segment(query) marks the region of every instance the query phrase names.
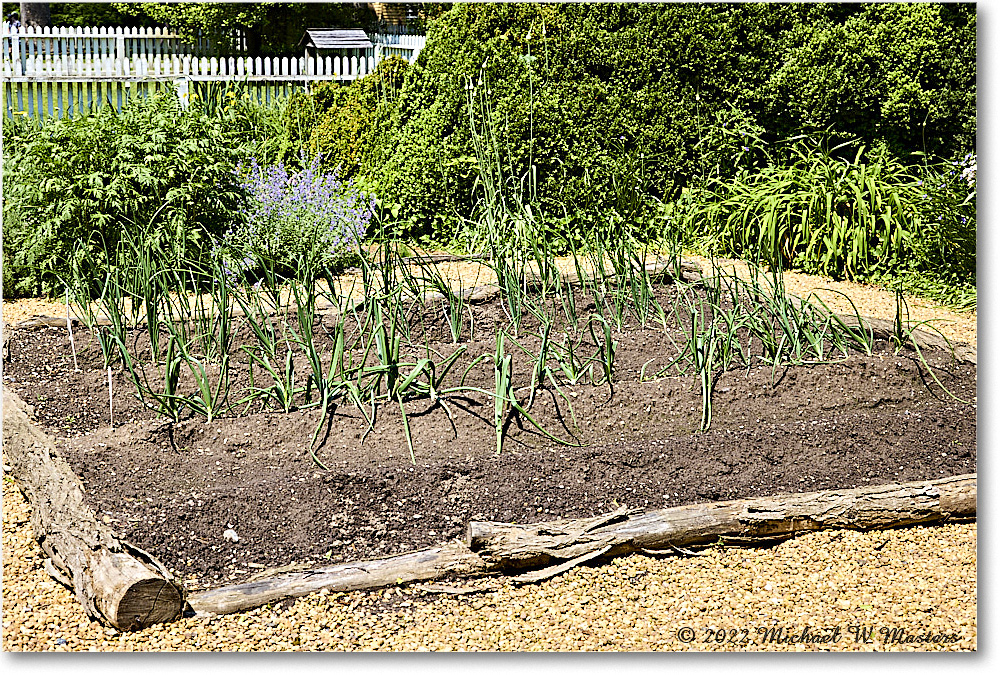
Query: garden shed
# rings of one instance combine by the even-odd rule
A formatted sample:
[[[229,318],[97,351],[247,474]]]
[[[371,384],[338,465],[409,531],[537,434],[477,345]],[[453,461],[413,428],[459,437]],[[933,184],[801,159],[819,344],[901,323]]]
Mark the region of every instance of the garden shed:
[[[351,57],[356,56],[360,58],[373,56],[374,45],[364,30],[360,29],[318,28],[307,29],[299,43],[299,47],[304,50],[306,57],[324,57],[328,56]]]

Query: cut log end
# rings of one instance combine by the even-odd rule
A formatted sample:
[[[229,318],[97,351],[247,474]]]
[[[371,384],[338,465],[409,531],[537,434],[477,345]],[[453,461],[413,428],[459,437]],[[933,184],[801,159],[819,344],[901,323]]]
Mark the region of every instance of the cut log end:
[[[72,589],[88,615],[104,620],[120,630],[134,630],[179,618],[185,606],[185,590],[155,558],[122,540],[111,530],[97,520],[85,497],[82,484],[69,465],[56,451],[53,440],[31,422],[27,415],[29,408],[17,395],[2,387],[4,452],[13,477],[32,506],[31,525],[35,539],[48,556],[45,569],[51,576]]]
[[[113,617],[108,617],[120,630],[139,630],[154,624],[170,622],[179,619],[184,605],[184,598],[182,592],[175,584],[160,578],[150,578],[138,582],[129,587],[120,600]]]

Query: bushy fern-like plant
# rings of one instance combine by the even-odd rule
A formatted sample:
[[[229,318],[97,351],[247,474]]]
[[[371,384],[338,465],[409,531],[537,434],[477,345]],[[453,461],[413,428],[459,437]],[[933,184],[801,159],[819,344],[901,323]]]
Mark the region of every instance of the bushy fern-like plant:
[[[108,263],[104,251],[115,250],[124,230],[148,232],[144,246],[161,250],[174,265],[200,258],[208,250],[212,235],[223,232],[235,220],[241,198],[232,173],[251,135],[231,132],[231,123],[194,107],[182,109],[174,92],[168,89],[129,100],[121,111],[104,105],[95,116],[55,120],[36,126],[18,128],[15,135],[5,137],[3,178],[4,194],[4,294],[33,295],[59,293],[74,266],[96,277]]]

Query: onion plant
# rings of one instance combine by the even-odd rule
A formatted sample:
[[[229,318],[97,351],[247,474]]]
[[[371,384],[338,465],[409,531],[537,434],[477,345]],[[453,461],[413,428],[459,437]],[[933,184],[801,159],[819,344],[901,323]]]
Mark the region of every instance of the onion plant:
[[[579,444],[555,436],[540,425],[516,397],[513,384],[513,356],[506,351],[506,341],[509,337],[501,328],[496,335],[494,352],[484,356],[493,362],[494,378],[494,390],[490,392],[473,387],[466,387],[465,391],[474,391],[490,395],[494,400],[494,422],[496,438],[496,453],[501,454],[503,442],[503,431],[507,418],[511,411],[515,411],[547,438],[562,445],[575,446]]]
[[[961,399],[945,387],[923,355],[918,342],[913,333],[921,326],[930,326],[929,320],[924,321],[913,324],[908,321],[909,311],[908,305],[900,289],[895,290],[896,310],[896,317],[894,323],[892,341],[897,351],[907,345],[912,346],[922,364],[936,384],[951,398],[963,404],[972,404],[972,402]],[[939,335],[943,338],[954,356],[954,351],[949,340],[937,330]]]
[[[505,336],[503,331],[499,331],[496,337],[496,348],[493,358],[495,387],[494,392],[494,419],[496,446],[496,455],[502,454],[503,428],[509,407],[515,403],[512,382],[512,356],[505,351],[504,342]]]
[[[595,359],[601,367],[603,380],[613,392],[614,361],[619,343],[612,339],[611,327],[605,318],[594,315],[588,326],[591,335],[598,349]],[[595,324],[599,324],[601,331],[600,336],[595,330]]]
[[[448,280],[442,275],[436,264],[422,260],[413,266],[404,266],[404,277],[406,285],[414,289],[414,295],[423,296],[426,290],[432,290],[443,296],[442,303],[443,315],[451,336],[453,344],[457,344],[461,341],[464,322],[464,315],[467,309],[471,320],[471,309],[467,305],[461,280],[459,280],[459,288],[457,293],[452,287]],[[420,271],[414,274],[413,267]]]

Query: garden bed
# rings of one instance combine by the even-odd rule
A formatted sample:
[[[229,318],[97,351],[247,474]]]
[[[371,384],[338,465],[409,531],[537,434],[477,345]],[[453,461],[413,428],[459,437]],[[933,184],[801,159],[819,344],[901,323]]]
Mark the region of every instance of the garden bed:
[[[449,397],[445,406],[425,398],[404,401],[405,419],[396,403],[378,405],[372,426],[354,405],[337,405],[322,428],[313,461],[309,448],[321,414],[315,409],[282,412],[242,406],[210,422],[186,414],[179,422],[165,421],[139,403],[124,372],[114,366],[114,428],[109,425],[107,378],[100,349],[85,329],[74,332],[79,369],[76,373],[67,330],[49,327],[15,330],[11,337],[7,384],[35,408],[36,417],[81,478],[98,516],[125,538],[156,556],[192,589],[243,580],[265,568],[355,561],[418,549],[462,536],[470,519],[525,523],[600,515],[621,506],[646,510],[701,502],[939,478],[976,471],[976,367],[940,350],[896,350],[887,341],[875,341],[870,355],[855,350],[822,363],[727,369],[714,378],[711,428],[703,432],[703,398],[696,377],[673,372],[651,377],[675,355],[690,324],[663,325],[628,321],[608,333],[617,346],[611,387],[599,377],[540,389],[528,411],[543,433],[516,411],[507,411],[500,454],[496,454],[495,400],[471,389]],[[451,374],[455,385],[469,366],[464,385],[493,390],[494,363],[474,359],[496,349],[495,332],[507,322],[500,298],[469,306],[473,334],[454,345],[440,307],[411,307],[413,356],[428,346],[444,358],[463,347]],[[528,354],[511,345],[515,395],[525,404],[533,364]],[[527,352],[539,353],[539,322],[527,317],[515,337]],[[250,382],[245,359],[232,365],[231,388],[237,392]],[[661,306],[669,306],[678,290],[660,283],[654,288]],[[580,345],[600,348],[602,333],[583,331]],[[139,328],[131,334],[138,354],[147,335]],[[588,308],[595,299],[580,291],[576,306]],[[246,328],[238,328],[236,346],[250,339]],[[323,318],[316,323],[317,341],[323,341]]]

